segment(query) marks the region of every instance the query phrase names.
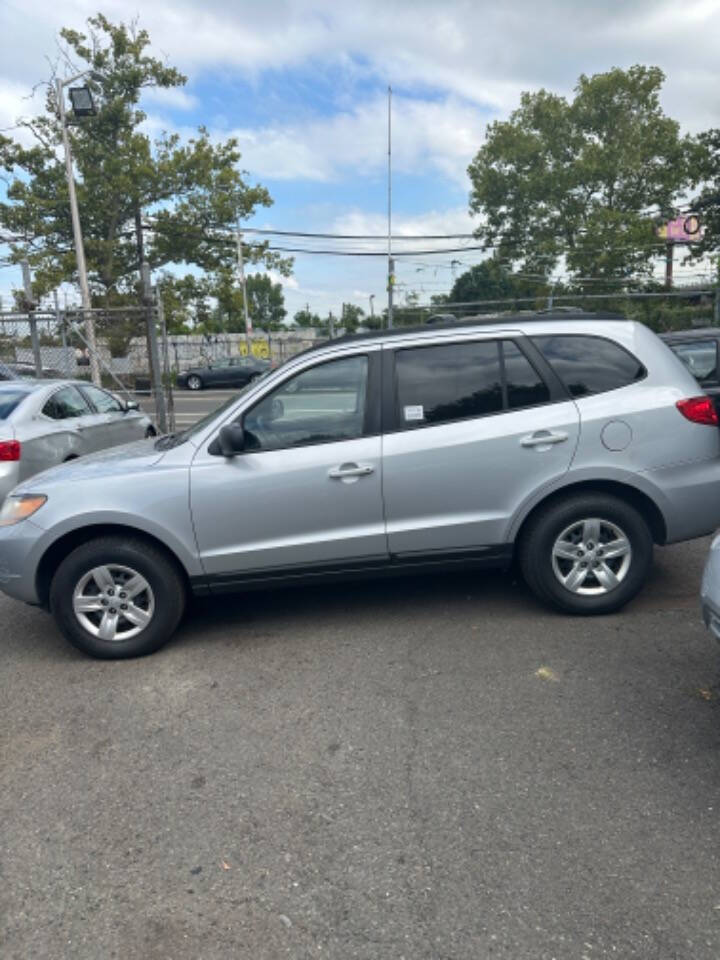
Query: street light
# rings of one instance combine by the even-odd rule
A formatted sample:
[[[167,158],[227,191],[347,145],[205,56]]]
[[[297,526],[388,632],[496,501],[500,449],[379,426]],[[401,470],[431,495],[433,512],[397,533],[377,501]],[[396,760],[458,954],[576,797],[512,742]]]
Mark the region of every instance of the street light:
[[[96,112],[91,92],[88,86],[81,86],[79,87],[73,87],[69,89],[69,95],[72,106],[73,112],[76,117],[94,116]]]
[[[83,240],[79,216],[70,144],[67,130],[64,95],[64,88],[89,74],[94,75],[91,71],[85,71],[66,80],[56,79],[56,95],[64,149],[74,241],[85,326],[86,339],[90,357],[90,370],[93,383],[101,385],[100,367],[98,358],[94,319],[92,313]],[[87,116],[94,112],[91,93],[87,87],[77,87],[70,90],[70,94],[75,116]]]

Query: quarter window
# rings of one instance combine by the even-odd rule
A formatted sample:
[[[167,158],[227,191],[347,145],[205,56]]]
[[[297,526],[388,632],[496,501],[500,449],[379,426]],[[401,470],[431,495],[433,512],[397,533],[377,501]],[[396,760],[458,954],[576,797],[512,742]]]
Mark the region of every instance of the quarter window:
[[[398,419],[401,427],[405,429],[456,420],[479,417],[549,402],[550,394],[548,387],[514,342],[487,340],[399,350],[396,355]]]
[[[88,414],[90,410],[82,395],[73,387],[67,387],[59,390],[51,396],[44,406],[42,411],[44,415],[52,419],[57,420],[76,418]]]
[[[609,391],[623,387],[644,378],[646,374],[644,367],[631,353],[612,341],[597,336],[567,335],[534,336],[533,341],[573,397],[580,397]]]
[[[355,439],[363,435],[367,394],[368,359],[365,355],[344,358],[319,364],[300,373],[266,396],[243,417],[247,451],[273,450],[306,445]]]

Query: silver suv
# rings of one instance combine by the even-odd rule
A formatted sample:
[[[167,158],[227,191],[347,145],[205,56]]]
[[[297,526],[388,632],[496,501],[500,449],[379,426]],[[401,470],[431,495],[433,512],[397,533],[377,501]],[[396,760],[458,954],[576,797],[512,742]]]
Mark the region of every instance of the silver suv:
[[[0,587],[6,594],[50,608],[65,637],[86,652],[101,657],[135,656],[156,650],[172,635],[182,615],[186,596],[376,573],[518,563],[529,586],[542,601],[571,614],[600,614],[617,610],[639,591],[651,566],[653,546],[702,536],[720,525],[720,435],[715,408],[674,353],[642,324],[585,315],[577,318],[526,317],[379,333],[330,341],[295,358],[237,394],[229,403],[185,432],[91,456],[33,477],[11,493],[0,515]]]

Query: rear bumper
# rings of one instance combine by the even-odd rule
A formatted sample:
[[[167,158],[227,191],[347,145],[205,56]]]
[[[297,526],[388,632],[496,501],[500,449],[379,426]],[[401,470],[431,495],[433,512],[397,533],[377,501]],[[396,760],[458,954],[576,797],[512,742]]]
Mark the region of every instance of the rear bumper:
[[[720,457],[707,460],[680,464],[639,474],[651,487],[654,492],[648,491],[663,513],[666,526],[666,543],[672,543],[708,535],[720,528]]]

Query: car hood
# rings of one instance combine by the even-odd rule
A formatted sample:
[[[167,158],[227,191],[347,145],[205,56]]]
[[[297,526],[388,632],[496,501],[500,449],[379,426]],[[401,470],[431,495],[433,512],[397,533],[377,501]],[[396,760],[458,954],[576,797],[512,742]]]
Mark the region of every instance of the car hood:
[[[44,492],[47,487],[60,483],[64,485],[80,480],[94,479],[139,471],[153,467],[164,457],[165,451],[155,449],[155,437],[100,451],[54,467],[33,476],[14,489],[13,493]]]

